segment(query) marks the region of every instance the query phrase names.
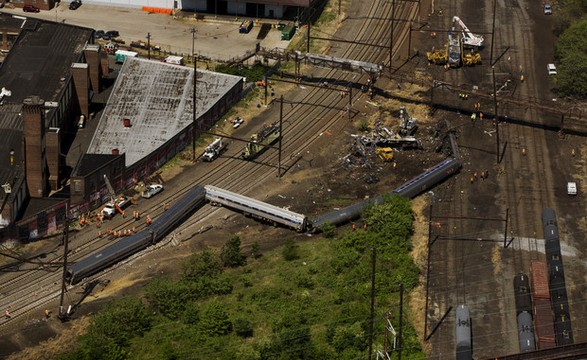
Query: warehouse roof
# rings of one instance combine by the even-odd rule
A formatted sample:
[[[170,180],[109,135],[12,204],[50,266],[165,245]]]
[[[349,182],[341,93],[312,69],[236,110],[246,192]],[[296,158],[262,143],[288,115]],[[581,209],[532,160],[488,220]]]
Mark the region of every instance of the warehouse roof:
[[[0,68],[0,85],[13,93],[7,100],[14,103],[21,103],[26,98],[32,95],[36,95],[48,102],[57,101],[66,84],[71,73],[70,69],[72,63],[79,62],[83,55],[83,49],[92,37],[93,29],[58,23],[44,21],[28,18],[23,24],[19,38],[13,46]]]
[[[193,76],[194,72],[192,68],[131,57],[127,57],[122,67],[96,131],[88,149],[88,153],[101,154],[112,154],[113,149],[125,154],[127,167],[139,161],[163,145],[193,123],[192,105],[193,91]],[[200,70],[197,71],[197,117],[203,115],[211,108],[229,91],[238,83],[242,81],[241,77]]]

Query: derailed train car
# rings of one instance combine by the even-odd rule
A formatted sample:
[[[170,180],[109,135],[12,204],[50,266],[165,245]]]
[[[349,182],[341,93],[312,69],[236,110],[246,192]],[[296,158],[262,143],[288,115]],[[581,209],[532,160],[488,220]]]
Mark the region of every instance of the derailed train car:
[[[96,253],[92,254],[69,266],[67,270],[67,276],[71,284],[75,284],[83,279],[111,266],[159,241],[194,211],[200,208],[205,202],[205,191],[203,187],[198,185],[194,187],[151,224],[148,228],[133,235],[121,239]]]
[[[461,164],[457,158],[453,157],[449,157],[435,165],[421,174],[401,185],[390,193],[390,195],[397,195],[412,198],[440,183],[460,170]],[[382,196],[378,196],[373,198],[351,205],[342,209],[324,214],[314,218],[311,222],[315,228],[319,229],[326,224],[340,225],[359,218],[363,210],[368,206],[372,204],[380,204],[384,201]]]
[[[262,220],[271,222],[289,227],[298,231],[302,231],[306,230],[309,224],[306,216],[302,214],[297,213],[248,197],[210,185],[205,185],[206,198],[212,205],[221,205],[229,207],[239,211],[247,215],[253,216]]]

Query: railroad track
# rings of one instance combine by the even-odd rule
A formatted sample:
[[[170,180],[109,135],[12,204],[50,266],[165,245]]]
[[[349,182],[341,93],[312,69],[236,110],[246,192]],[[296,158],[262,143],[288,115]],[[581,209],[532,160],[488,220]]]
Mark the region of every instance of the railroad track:
[[[285,125],[283,150],[284,158],[294,162],[296,156],[311,146],[316,139],[315,134],[331,128],[343,129],[344,124],[339,124],[346,105],[346,99],[338,100],[338,93],[315,89],[307,92],[290,111],[285,114]],[[35,318],[32,312],[56,298],[59,293],[61,278],[61,271],[42,273],[38,271],[29,272],[25,275],[18,276],[10,281],[8,295],[4,297],[5,304],[10,304],[13,316],[10,320],[0,319],[0,330],[5,330],[12,321],[21,318]],[[228,156],[217,160],[207,166],[207,171],[193,178],[193,183],[212,184],[231,189],[239,185],[239,192],[248,193],[258,185],[257,179],[266,177],[268,164],[275,164],[277,156],[274,152],[267,151],[255,161],[247,162],[237,159],[240,151],[233,146],[229,149]],[[390,16],[391,6],[389,2],[376,0],[367,17],[360,30],[356,35],[355,40],[362,41],[379,38],[379,42],[385,41],[385,37],[389,32],[389,22],[374,19],[382,14]],[[83,244],[73,244],[69,260],[74,262],[106,246],[109,241],[102,239],[97,239],[93,238]],[[364,61],[380,62],[385,54],[375,50],[366,51],[358,46],[349,46],[344,52],[344,56]],[[213,213],[217,209],[203,209],[184,224],[181,228],[183,232],[193,229],[200,221]],[[323,74],[325,78],[335,78],[339,81],[356,82],[356,75],[332,70]],[[162,205],[148,204],[148,208],[142,208],[141,213],[151,215],[154,219],[162,210]],[[410,13],[415,14],[414,5],[401,3],[395,16],[402,16]],[[165,200],[171,202],[180,197],[192,186],[191,182],[169,196]],[[129,219],[113,229],[127,228],[133,221]],[[340,103],[340,108],[333,110],[329,108],[331,103]],[[355,103],[364,95],[359,93],[354,96]],[[58,262],[61,258],[57,254],[50,262]],[[404,29],[402,38],[406,39],[407,33]],[[226,175],[226,168],[230,169],[230,174]],[[328,106],[315,106],[321,103]],[[403,24],[395,23],[399,28]]]

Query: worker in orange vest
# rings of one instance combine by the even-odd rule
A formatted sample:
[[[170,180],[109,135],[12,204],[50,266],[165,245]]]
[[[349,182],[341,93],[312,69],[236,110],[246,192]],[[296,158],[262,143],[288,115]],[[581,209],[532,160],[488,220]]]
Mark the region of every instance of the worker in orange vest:
[[[146,224],[148,227],[151,223],[151,219],[149,215],[147,215],[146,218]]]

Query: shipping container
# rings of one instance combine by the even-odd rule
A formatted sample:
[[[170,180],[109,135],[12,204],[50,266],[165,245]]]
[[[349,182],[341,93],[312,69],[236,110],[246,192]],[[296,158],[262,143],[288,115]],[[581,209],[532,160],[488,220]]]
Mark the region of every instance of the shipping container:
[[[547,266],[545,262],[541,261],[531,261],[532,287],[532,291],[534,300],[539,299],[550,299],[550,296],[548,282],[548,275]]]
[[[544,349],[556,346],[554,327],[554,321],[550,302],[548,299],[536,298],[534,300],[534,315],[535,331],[538,341],[538,349]]]

